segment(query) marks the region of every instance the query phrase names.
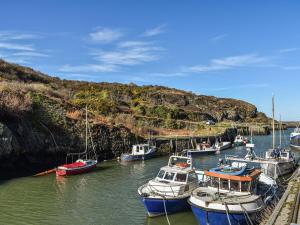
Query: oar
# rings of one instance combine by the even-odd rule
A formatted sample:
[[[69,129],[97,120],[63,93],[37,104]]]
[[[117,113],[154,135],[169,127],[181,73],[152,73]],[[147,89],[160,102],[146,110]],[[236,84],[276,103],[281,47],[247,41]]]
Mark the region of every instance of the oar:
[[[52,169],[39,173],[34,175],[34,177],[40,176],[44,176],[50,174],[50,173],[54,173],[56,171],[55,167],[54,169]]]

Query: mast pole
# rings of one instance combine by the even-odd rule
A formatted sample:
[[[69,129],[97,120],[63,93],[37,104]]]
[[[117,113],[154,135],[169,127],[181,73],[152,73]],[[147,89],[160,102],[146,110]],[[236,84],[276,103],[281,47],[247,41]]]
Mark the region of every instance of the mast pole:
[[[275,105],[274,99],[274,95],[273,94],[272,101],[272,112],[273,122],[272,126],[273,130],[273,149],[275,149],[275,109],[274,105]]]
[[[88,131],[87,116],[87,104],[86,107],[86,140],[85,144],[86,144],[85,148],[86,154],[86,158],[87,160],[87,155],[88,141]]]
[[[282,132],[281,134],[282,130],[282,126],[281,115],[280,113],[280,123],[279,124],[280,128],[279,126],[280,134],[280,147],[281,149],[282,141]]]

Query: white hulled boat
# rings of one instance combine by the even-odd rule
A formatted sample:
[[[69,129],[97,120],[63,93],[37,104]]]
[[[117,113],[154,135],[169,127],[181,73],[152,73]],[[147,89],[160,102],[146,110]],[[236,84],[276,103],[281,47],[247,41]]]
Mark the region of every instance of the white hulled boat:
[[[190,157],[176,156],[171,156],[169,159],[168,165],[161,168],[158,174],[155,178],[151,180],[147,183],[138,188],[138,192],[147,212],[150,217],[162,215],[166,213],[174,213],[190,209],[190,207],[187,201],[191,193],[198,185],[198,179],[194,169],[192,165],[192,161]]]

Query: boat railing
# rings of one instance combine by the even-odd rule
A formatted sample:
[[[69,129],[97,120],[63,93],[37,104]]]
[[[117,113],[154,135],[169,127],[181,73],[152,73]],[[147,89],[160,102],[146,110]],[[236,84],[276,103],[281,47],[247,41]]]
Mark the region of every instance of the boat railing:
[[[148,184],[147,188],[148,187],[152,193],[159,195],[163,197],[167,196],[176,197],[181,194],[184,194],[179,192],[183,192],[187,189],[186,188],[182,191],[181,187],[185,186],[184,185],[182,184],[168,185],[152,184]],[[177,188],[177,190],[173,190],[176,188]],[[163,190],[161,189],[159,188],[163,188]]]

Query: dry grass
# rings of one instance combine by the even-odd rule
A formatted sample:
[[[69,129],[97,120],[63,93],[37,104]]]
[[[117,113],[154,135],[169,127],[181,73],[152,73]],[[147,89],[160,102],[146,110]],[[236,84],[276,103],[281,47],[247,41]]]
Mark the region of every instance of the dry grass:
[[[78,110],[71,110],[73,111],[69,111],[66,113],[66,117],[71,118],[69,119],[77,120],[81,118],[82,118],[82,112]]]

